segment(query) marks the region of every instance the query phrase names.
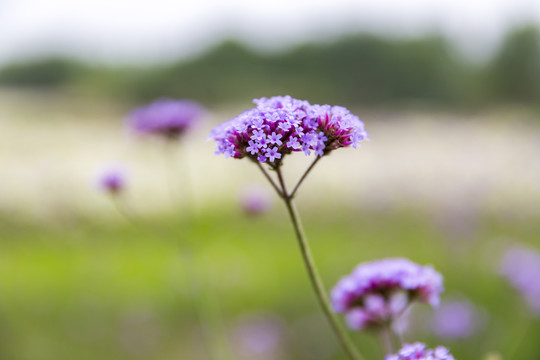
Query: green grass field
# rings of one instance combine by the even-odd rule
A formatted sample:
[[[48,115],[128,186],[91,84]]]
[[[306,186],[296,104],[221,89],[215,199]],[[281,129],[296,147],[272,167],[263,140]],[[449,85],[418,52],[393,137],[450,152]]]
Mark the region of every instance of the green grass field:
[[[233,337],[235,325],[246,314],[269,313],[282,319],[285,330],[279,355],[279,359],[344,359],[322,317],[309,284],[291,228],[281,207],[277,206],[272,212],[260,218],[248,218],[235,209],[214,209],[197,217],[193,224],[172,215],[156,216],[136,226],[120,221],[104,223],[93,219],[72,218],[45,225],[38,225],[7,217],[3,219],[0,258],[0,355],[5,360],[61,359],[205,359],[210,342],[203,342],[197,309],[220,316],[206,316],[205,322],[221,322],[220,333],[227,336],[235,358],[243,358],[235,352]],[[443,297],[465,296],[483,311],[484,320],[480,330],[469,339],[454,341],[439,339],[423,329],[431,311],[426,305],[416,305],[415,330],[404,334],[407,341],[421,340],[433,345],[442,343],[450,347],[457,359],[482,359],[490,352],[501,353],[505,359],[537,359],[540,355],[536,335],[540,329],[540,323],[531,317],[520,297],[496,272],[501,252],[514,238],[523,243],[535,243],[540,235],[540,225],[524,219],[506,220],[480,217],[467,238],[455,236],[451,229],[441,227],[431,214],[404,210],[369,212],[346,208],[314,211],[300,200],[300,211],[305,213],[305,227],[326,285],[330,288],[359,262],[393,256],[404,256],[423,264],[431,263],[444,275],[446,291]],[[382,358],[375,336],[360,334],[353,337],[367,359]]]

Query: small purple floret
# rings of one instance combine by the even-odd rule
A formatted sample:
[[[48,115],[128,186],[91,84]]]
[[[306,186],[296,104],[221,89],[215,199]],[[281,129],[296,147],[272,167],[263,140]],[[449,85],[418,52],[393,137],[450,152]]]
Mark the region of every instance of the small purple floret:
[[[391,322],[401,315],[410,303],[415,300],[435,306],[439,305],[439,296],[443,290],[443,277],[430,266],[422,266],[404,258],[390,258],[361,264],[356,267],[351,274],[341,279],[331,292],[332,305],[335,312],[344,313],[350,329],[359,330],[378,326],[381,322]]]
[[[281,134],[277,134],[274,132],[272,132],[272,133],[268,138],[269,143],[278,145],[282,145],[282,141],[280,139],[284,136]]]
[[[417,342],[412,344],[404,344],[403,347],[395,354],[385,356],[385,360],[456,360],[450,353],[448,349],[442,346],[438,346],[437,348],[433,349],[428,349],[425,344]]]
[[[293,150],[297,150],[301,148],[301,145],[297,138],[293,136],[292,135],[286,145],[288,147]]]
[[[253,155],[257,153],[258,153],[259,149],[259,144],[252,140],[251,140],[248,142],[249,146],[245,149],[248,151]]]
[[[364,140],[368,140],[368,135],[361,120],[344,107],[325,105],[312,105],[307,101],[295,99],[289,96],[278,96],[270,98],[254,99],[256,107],[246,111],[234,118],[215,127],[208,136],[216,141],[216,154],[227,154],[225,149],[234,148],[235,158],[241,158],[246,157],[263,162],[269,160],[272,166],[276,166],[284,156],[296,151],[302,151],[307,155],[314,153],[318,156],[322,156],[338,148],[350,146],[356,147]],[[257,153],[249,141],[257,141],[260,145]],[[275,145],[271,150],[271,156],[265,148]]]
[[[276,146],[272,148],[268,148],[267,152],[266,150],[266,155],[272,163],[275,159],[279,159],[281,158],[281,154],[278,152],[278,148]]]
[[[253,130],[252,136],[250,137],[251,139],[259,141],[264,139],[266,136],[262,130],[255,130],[257,129]],[[257,124],[258,122],[262,119],[257,119]],[[254,127],[258,128],[258,126],[254,125]]]
[[[192,128],[199,119],[205,114],[206,110],[198,103],[190,100],[159,99],[148,105],[136,109],[129,114],[128,119],[128,125],[135,133],[158,135],[170,139],[177,139],[187,131]],[[226,146],[218,153],[225,153]]]

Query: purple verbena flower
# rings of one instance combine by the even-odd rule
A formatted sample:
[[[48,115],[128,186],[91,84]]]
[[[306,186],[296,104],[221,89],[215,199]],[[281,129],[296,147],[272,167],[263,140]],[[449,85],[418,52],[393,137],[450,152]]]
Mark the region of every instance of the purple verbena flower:
[[[143,134],[149,134],[162,136],[168,139],[176,139],[194,126],[197,121],[205,114],[205,110],[199,103],[189,100],[159,99],[148,105],[136,109],[131,112],[128,117],[128,126],[135,132]],[[228,147],[225,145],[219,153],[224,153]]]
[[[264,152],[267,151],[262,149],[266,149],[268,146],[269,140],[265,137],[261,138],[263,139],[258,140],[257,145],[258,143],[259,149],[262,151],[260,152]]]
[[[301,142],[309,147],[310,147],[313,145],[313,141],[316,136],[315,134],[311,133],[306,133],[302,135],[300,139]]]
[[[286,326],[283,320],[275,315],[261,313],[259,314],[247,314],[242,316],[239,320],[232,334],[233,335],[232,342],[234,350],[239,353],[241,359],[280,358],[279,354],[284,344],[286,332]]]
[[[292,135],[289,139],[289,140],[286,145],[291,149],[294,151],[295,150],[297,150],[301,148],[301,145],[297,138],[293,136]]]
[[[303,143],[301,146],[301,148],[305,155],[308,156],[311,154],[311,150],[310,149],[311,147],[309,143]]]
[[[244,188],[242,190],[239,197],[240,204],[243,211],[249,215],[259,215],[264,213],[268,211],[272,206],[272,199],[266,187],[251,185],[253,186],[247,186]]]
[[[101,171],[98,177],[98,185],[101,190],[108,193],[112,195],[117,195],[123,191],[126,185],[126,176],[125,171],[121,167],[115,166],[111,166]]]
[[[479,316],[477,310],[469,301],[463,300],[451,300],[442,302],[441,306],[435,311],[432,326],[433,330],[437,336],[449,339],[460,339],[469,337],[477,331],[479,327]]]
[[[314,151],[315,149],[315,154],[318,156],[322,156],[324,155],[324,151],[325,147],[324,143],[320,143],[316,145]]]
[[[533,249],[518,245],[514,245],[506,251],[501,262],[500,271],[501,275],[505,276],[510,283],[522,294],[530,308],[535,314],[540,315],[540,253]]]
[[[229,146],[225,148],[224,148],[222,152],[225,156],[226,158],[231,157],[233,157],[235,154],[234,148],[233,146]]]
[[[286,121],[282,121],[284,122],[280,122],[280,125],[279,123],[278,128],[286,132],[287,131],[293,126],[290,122]]]
[[[272,148],[268,148],[266,152],[266,157],[268,157],[271,162],[274,162],[275,159],[280,159],[282,155],[278,152],[278,147],[276,146]]]
[[[307,156],[313,152],[318,156],[322,156],[337,148],[351,146],[355,147],[368,138],[363,122],[344,107],[325,105],[312,105],[306,101],[295,99],[289,96],[277,96],[270,98],[254,99],[256,107],[246,111],[234,118],[215,127],[209,137],[217,141],[216,153],[221,154],[232,145],[234,149],[234,158],[248,157],[253,160],[264,161],[270,159],[271,166],[276,166],[282,161],[284,156],[301,149]],[[268,152],[262,149],[268,144],[276,145],[276,155],[272,149],[272,157],[264,154]],[[258,141],[262,145],[256,153],[250,145],[249,140]]]
[[[385,356],[385,360],[454,360],[455,358],[450,353],[448,349],[442,346],[438,346],[437,348],[433,349],[427,349],[426,345],[422,343],[417,342],[412,344],[404,344],[403,347],[395,354]]]
[[[328,141],[328,139],[323,132],[319,132],[319,134],[317,136],[318,142],[322,142],[323,143],[327,141]]]
[[[439,295],[443,292],[442,276],[430,266],[422,266],[404,258],[390,258],[361,264],[356,267],[351,274],[341,279],[331,292],[331,298],[334,311],[345,314],[346,320],[351,329],[358,330],[369,328],[375,328],[384,323],[390,323],[403,313],[409,304],[415,300],[437,306],[439,302]]]
[[[248,151],[253,155],[259,152],[259,147],[260,147],[258,143],[253,140],[251,140],[247,143],[250,145],[246,148],[246,151]]]
[[[275,132],[271,132],[273,133],[267,137],[269,143],[279,145],[277,146],[282,145],[282,141],[280,140],[282,137],[282,135],[280,134],[276,134]]]
[[[255,130],[257,129],[253,130],[252,136],[250,137],[251,139],[259,141],[265,139],[266,137],[266,136],[262,130]]]

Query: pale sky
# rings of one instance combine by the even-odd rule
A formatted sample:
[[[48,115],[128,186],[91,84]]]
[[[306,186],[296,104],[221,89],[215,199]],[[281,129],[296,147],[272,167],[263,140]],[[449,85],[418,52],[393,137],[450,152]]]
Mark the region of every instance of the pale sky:
[[[314,0],[262,0],[256,1],[228,0],[155,0],[147,1],[125,0],[0,0],[0,65],[12,59],[51,54],[69,54],[90,61],[129,63],[161,62],[198,53],[227,37],[237,38],[261,49],[280,49],[304,41],[321,41],[330,40],[341,34],[363,30],[400,36],[418,35],[428,31],[438,31],[447,34],[466,52],[473,53],[493,50],[506,28],[528,22],[540,23],[540,0],[379,0],[375,1],[351,0],[318,1]]]

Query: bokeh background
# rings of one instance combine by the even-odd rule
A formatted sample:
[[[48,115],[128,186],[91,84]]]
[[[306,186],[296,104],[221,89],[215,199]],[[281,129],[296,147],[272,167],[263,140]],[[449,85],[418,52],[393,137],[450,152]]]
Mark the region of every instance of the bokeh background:
[[[2,0],[0,8],[0,358],[8,360],[61,359],[346,359],[317,308],[285,211],[252,163],[213,156],[214,143],[205,140],[210,128],[250,107],[252,98],[286,94],[312,102],[344,105],[364,120],[371,139],[358,150],[342,149],[320,162],[299,193],[298,203],[317,263],[328,289],[359,262],[400,255],[423,264],[431,264],[446,277],[441,308],[414,307],[402,334],[405,340],[447,345],[458,359],[540,359],[540,282],[540,4],[536,1],[346,1],[130,1]],[[175,145],[134,136],[125,128],[125,118],[132,108],[163,97],[195,99],[209,110],[198,127]],[[102,168],[113,165],[125,168],[127,184],[118,203],[99,190],[97,179]],[[371,334],[352,334],[367,359],[383,359],[377,339]],[[291,184],[308,164],[300,153],[284,166]],[[260,214],[246,214],[245,201],[261,201]],[[507,276],[518,273],[522,286],[517,290]]]

